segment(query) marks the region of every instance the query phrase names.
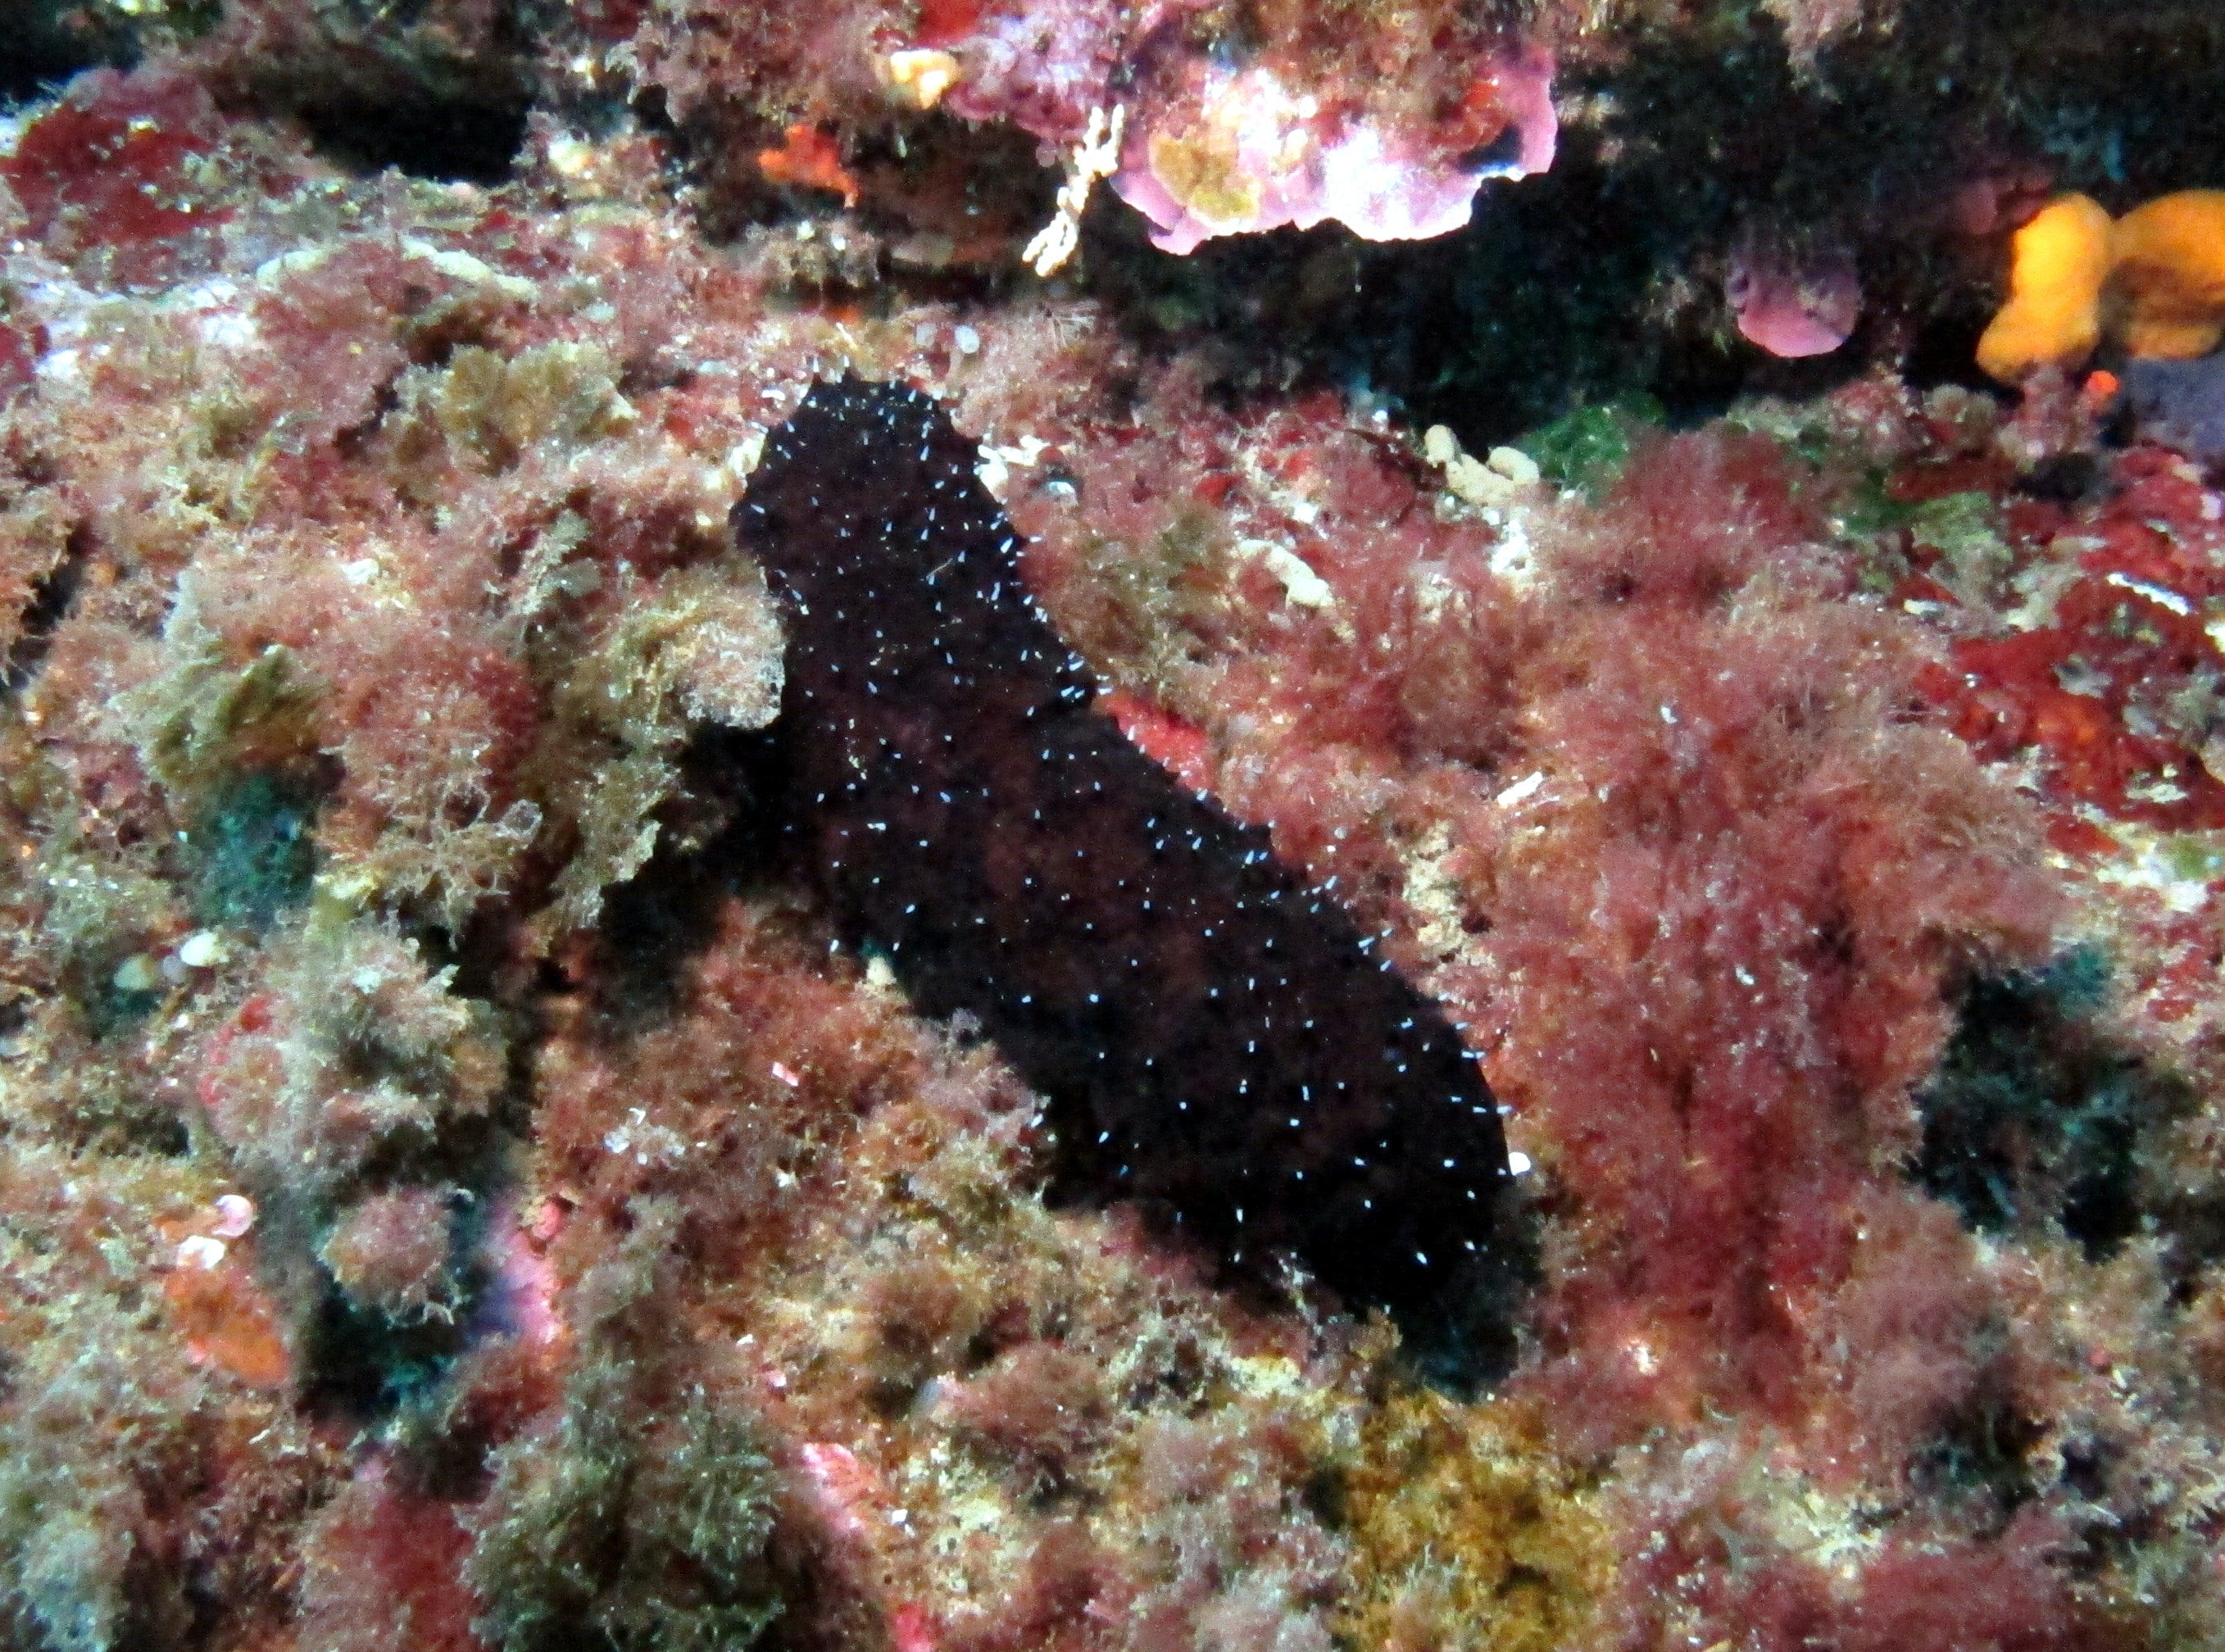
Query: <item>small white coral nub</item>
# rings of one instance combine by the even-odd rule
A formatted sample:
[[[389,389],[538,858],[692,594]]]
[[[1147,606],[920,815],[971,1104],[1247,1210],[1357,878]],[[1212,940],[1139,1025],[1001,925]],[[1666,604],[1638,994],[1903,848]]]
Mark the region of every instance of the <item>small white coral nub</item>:
[[[922,111],[934,109],[949,88],[963,77],[959,60],[948,51],[929,48],[909,48],[894,51],[883,62],[890,85]]]

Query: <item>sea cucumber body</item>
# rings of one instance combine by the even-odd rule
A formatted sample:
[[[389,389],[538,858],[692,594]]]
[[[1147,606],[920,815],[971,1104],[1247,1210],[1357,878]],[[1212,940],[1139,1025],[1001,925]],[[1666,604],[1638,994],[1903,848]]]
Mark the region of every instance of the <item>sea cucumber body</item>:
[[[769,443],[734,522],[788,605],[790,638],[782,715],[787,826],[850,942],[883,953],[922,1013],[971,1012],[1050,1105],[1065,1190],[1132,1199],[1228,1261],[1252,1268],[1286,1250],[1348,1300],[1439,1317],[1499,1294],[1508,1168],[1496,1107],[1472,1059],[1433,1004],[1374,958],[1347,916],[1274,858],[1265,836],[1185,789],[1091,707],[1093,684],[1027,594],[1011,527],[974,474],[974,453],[931,400],[906,389],[847,382],[819,385]]]

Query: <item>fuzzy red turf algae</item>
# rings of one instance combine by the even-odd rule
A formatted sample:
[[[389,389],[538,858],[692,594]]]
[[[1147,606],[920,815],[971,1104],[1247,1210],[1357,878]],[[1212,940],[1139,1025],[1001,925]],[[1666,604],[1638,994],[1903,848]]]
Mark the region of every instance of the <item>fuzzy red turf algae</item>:
[[[1128,72],[1245,57],[1339,120],[1430,112],[1473,78],[1476,8],[1155,7],[1072,1],[930,5],[559,4],[510,60],[479,0],[382,8],[227,0],[213,28],[0,119],[0,1643],[39,1652],[763,1647],[780,1652],[1981,1652],[2225,1650],[2225,497],[2162,424],[2097,425],[2098,396],[2035,381],[2022,401],[1908,383],[1895,351],[1989,298],[1975,264],[1910,310],[1881,282],[1841,358],[1672,436],[1607,408],[1454,458],[1413,406],[1290,376],[1275,270],[1325,303],[1360,275],[1362,345],[1387,266],[1332,237],[1230,244],[1164,264],[1101,182],[1068,269],[1040,284],[1017,263],[1090,112],[1119,91],[1131,145],[1166,136]],[[932,395],[936,523],[1002,540],[967,472],[1003,503],[1025,582],[1092,678],[1030,616],[969,691],[962,753],[1022,798],[1046,766],[999,718],[1107,718],[1067,769],[1211,795],[1212,897],[1320,889],[1483,1057],[1539,1249],[1510,1373],[1474,1398],[1416,1382],[1372,1280],[1352,1252],[1247,1291],[1126,1199],[1052,1198],[1080,1111],[1024,1045],[902,985],[915,918],[761,854],[784,807],[726,759],[769,737],[803,763],[842,763],[844,730],[781,711],[873,641],[918,642],[892,602],[829,644],[776,601],[730,514],[821,472],[863,526],[915,485],[764,444],[814,383],[846,371]],[[1564,66],[1563,163],[1501,193],[1464,243],[1531,293],[1562,230],[1540,194],[1652,202],[1668,262],[1573,327],[1701,339],[1734,216],[1772,199],[1746,143],[1867,56],[1864,129],[1910,164],[1885,196],[1803,182],[1870,282],[1942,208],[1942,168],[2006,203],[2050,172],[1943,144],[1919,47],[1975,8],[1766,4],[1751,25],[1846,41],[1772,90],[1735,78],[1715,7],[1550,4],[1527,11]],[[411,60],[448,87],[427,110],[539,86],[506,181],[357,171],[330,75]],[[2169,53],[2115,49],[2204,1],[1983,20],[2000,41],[2077,13],[2077,98],[2168,109]],[[1493,313],[1518,353],[1448,357],[1456,386],[1549,398],[1559,328]],[[2216,182],[2205,128],[2151,122],[2127,191]],[[794,123],[820,136],[859,198],[772,181],[756,161]],[[1042,801],[1053,848],[1112,852],[1062,794]],[[1159,148],[1205,187],[1245,181],[1206,141]],[[1243,1168],[1252,1143],[1124,1120]],[[968,873],[891,847],[884,889]],[[215,8],[92,3],[86,12],[182,25]],[[1029,934],[1037,916],[991,889],[975,915]],[[1228,990],[1236,946],[1169,982]],[[882,775],[863,831],[918,801]],[[1762,98],[1726,135],[1721,73]],[[1062,891],[1103,930],[1101,887]]]
[[[1174,1227],[1242,1262],[1287,1247],[1339,1292],[1410,1316],[1417,1335],[1497,1338],[1511,1261],[1506,1153],[1493,1098],[1452,1029],[1332,905],[1277,863],[1265,839],[1177,784],[1093,709],[1087,670],[1047,625],[1024,585],[1011,527],[973,473],[976,455],[927,396],[848,380],[817,388],[772,439],[733,521],[785,597],[793,636],[783,715],[792,829],[854,940],[884,954],[926,1014],[972,1011],[1053,1104],[1070,1183],[1162,1211]]]

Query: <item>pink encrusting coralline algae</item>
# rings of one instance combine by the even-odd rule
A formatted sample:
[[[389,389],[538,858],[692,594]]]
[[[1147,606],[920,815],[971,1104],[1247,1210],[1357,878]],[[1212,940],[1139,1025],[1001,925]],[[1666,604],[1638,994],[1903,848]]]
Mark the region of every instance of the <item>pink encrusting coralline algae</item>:
[[[1553,60],[1542,48],[1530,47],[1487,61],[1451,120],[1436,128],[1409,130],[1387,123],[1365,107],[1341,107],[1334,94],[1290,85],[1264,63],[1232,70],[1209,60],[1184,61],[1176,79],[1127,124],[1127,143],[1113,189],[1153,223],[1152,244],[1163,251],[1185,255],[1212,237],[1338,222],[1364,240],[1419,240],[1446,234],[1468,222],[1475,196],[1487,178],[1518,179],[1545,171],[1552,162],[1557,128],[1550,96]]]

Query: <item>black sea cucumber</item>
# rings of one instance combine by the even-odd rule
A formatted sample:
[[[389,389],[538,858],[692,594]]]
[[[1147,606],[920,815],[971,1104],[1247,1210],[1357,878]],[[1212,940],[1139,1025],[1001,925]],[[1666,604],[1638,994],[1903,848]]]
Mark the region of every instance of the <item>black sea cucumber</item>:
[[[733,522],[788,606],[790,638],[780,722],[787,827],[850,942],[882,953],[923,1014],[972,1012],[1050,1107],[1063,1190],[1134,1200],[1231,1262],[1253,1266],[1285,1250],[1347,1299],[1389,1307],[1416,1341],[1488,1365],[1502,1337],[1510,1248],[1507,1160],[1495,1104],[1474,1062],[1436,1006],[1377,959],[1345,915],[1273,858],[1265,836],[1185,789],[1091,707],[1094,686],[1026,592],[1013,530],[975,475],[976,455],[932,400],[908,389],[849,381],[818,385],[768,443]]]

